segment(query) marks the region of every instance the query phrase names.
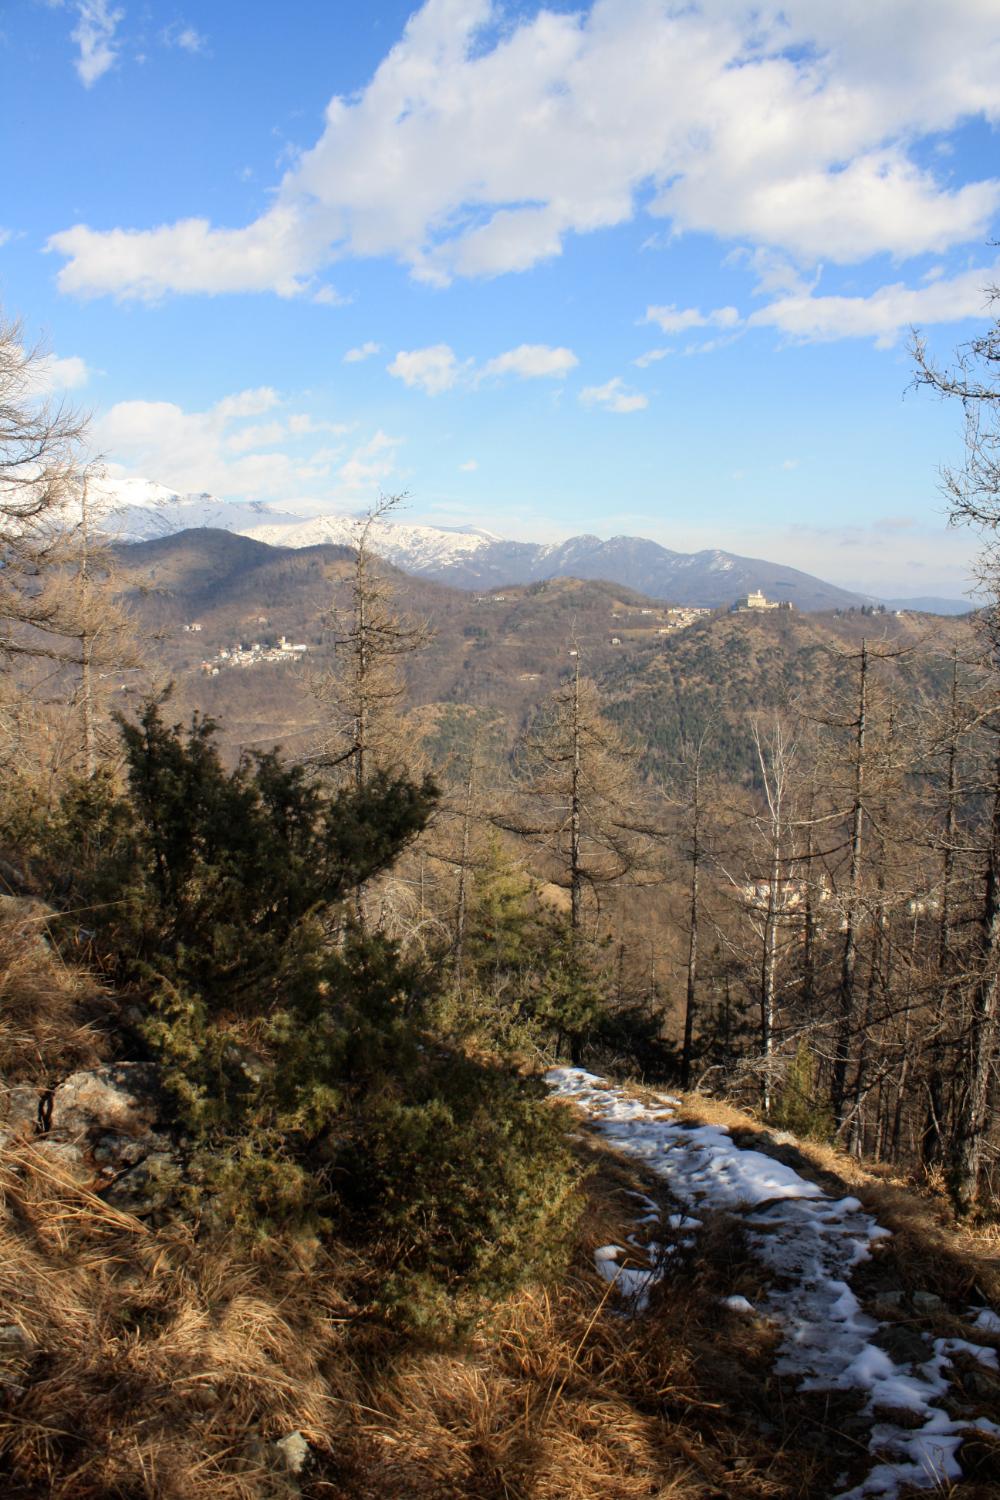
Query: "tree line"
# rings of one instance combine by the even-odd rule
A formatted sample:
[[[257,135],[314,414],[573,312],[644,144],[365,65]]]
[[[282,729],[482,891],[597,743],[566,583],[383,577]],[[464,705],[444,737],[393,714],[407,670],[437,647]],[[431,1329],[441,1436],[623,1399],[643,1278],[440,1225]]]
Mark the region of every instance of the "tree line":
[[[454,1059],[483,1049],[511,1069],[552,1056],[735,1093],[776,1124],[837,1140],[852,1151],[941,1177],[960,1211],[997,1202],[999,1133],[994,1125],[1000,1016],[1000,649],[993,542],[1000,519],[1000,324],[941,372],[915,344],[917,382],[964,407],[967,462],[945,479],[955,518],[983,530],[985,603],[966,648],[900,644],[874,615],[870,634],[831,657],[825,688],[797,688],[780,711],[747,716],[753,774],[740,786],[720,775],[713,737],[732,734],[720,715],[691,704],[692,735],[681,740],[670,780],[644,774],[636,746],[615,726],[578,646],[562,685],[525,727],[509,760],[474,713],[436,766],[406,733],[403,669],[410,653],[428,646],[427,629],[402,614],[372,547],[372,529],[397,503],[387,498],[357,526],[349,609],[325,623],[331,663],[312,683],[326,729],[299,768],[261,756],[227,773],[213,756],[211,726],[170,727],[154,694],[139,719],[119,724],[120,772],[110,768],[111,730],[94,679],[132,657],[110,566],[88,514],[88,477],[78,464],[79,423],[31,397],[32,357],[9,324],[0,338],[0,649],[7,663],[3,717],[7,764],[14,767],[32,733],[23,685],[41,665],[72,685],[46,723],[65,740],[59,810],[36,841],[76,863],[75,901],[96,901],[111,875],[155,918],[145,948],[133,929],[99,921],[101,957],[123,983],[147,986],[146,1042],[171,1062],[179,1094],[218,1126],[231,1017],[248,1022],[230,995],[219,1036],[209,1037],[226,984],[252,983],[258,960],[273,987],[292,941],[313,923],[309,964],[352,952],[363,970],[376,950],[405,966],[415,1036],[428,1026]],[[225,903],[251,875],[231,848],[226,798],[258,816],[255,880],[272,894],[225,924]],[[302,874],[317,828],[351,874],[320,889]],[[266,1133],[319,1114],[255,1096],[254,1130]],[[936,692],[917,691],[910,668],[917,655],[935,657]],[[124,839],[123,795],[142,811],[145,842]],[[277,1026],[273,992],[263,987],[254,1014]],[[342,1090],[341,1053],[318,1097]],[[388,830],[376,858],[363,854],[376,826]],[[294,897],[280,889],[279,869],[303,882]],[[190,795],[200,775],[213,795]],[[196,1072],[213,1056],[214,1082]],[[189,821],[198,807],[212,828]]]

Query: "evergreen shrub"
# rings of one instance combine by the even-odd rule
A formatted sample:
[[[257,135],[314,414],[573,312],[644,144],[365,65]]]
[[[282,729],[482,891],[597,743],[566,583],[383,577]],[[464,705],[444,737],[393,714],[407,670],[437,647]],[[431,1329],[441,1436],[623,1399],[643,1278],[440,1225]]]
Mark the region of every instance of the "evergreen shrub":
[[[374,1300],[408,1321],[422,1323],[510,1287],[558,1258],[577,1207],[560,1110],[543,1100],[544,1089],[499,1061],[471,1057],[434,1030],[439,978],[404,963],[394,943],[354,920],[352,899],[360,885],[376,879],[430,817],[435,785],[377,776],[361,789],[330,791],[275,754],[248,756],[230,771],[220,762],[212,722],[196,718],[188,731],[165,724],[159,704],[148,704],[136,724],[121,722],[128,771],[125,790],[104,779],[72,788],[47,834],[51,865],[62,883],[71,934],[84,910],[106,970],[142,1010],[141,1037],[160,1069],[184,1142],[185,1184],[173,1199],[206,1230],[229,1226],[256,1237],[299,1227],[349,1235],[377,1254],[385,1279]]]

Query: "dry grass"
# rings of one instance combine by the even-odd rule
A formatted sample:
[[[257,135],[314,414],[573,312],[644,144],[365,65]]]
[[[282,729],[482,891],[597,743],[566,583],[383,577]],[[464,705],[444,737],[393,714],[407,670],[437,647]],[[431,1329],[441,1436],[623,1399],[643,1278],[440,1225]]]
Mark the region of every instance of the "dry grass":
[[[0,1335],[0,1492],[14,1500],[163,1497],[172,1500],[268,1500],[298,1492],[278,1464],[273,1441],[298,1428],[310,1438],[316,1458],[301,1488],[306,1497],[514,1500],[706,1500],[739,1494],[750,1500],[790,1500],[823,1492],[833,1459],[816,1448],[817,1418],[792,1408],[776,1418],[787,1398],[770,1373],[774,1335],[720,1307],[719,1297],[734,1288],[757,1294],[757,1274],[731,1221],[716,1219],[643,1319],[624,1319],[590,1265],[595,1244],[624,1235],[637,1211],[625,1193],[639,1184],[606,1153],[595,1153],[586,1230],[577,1250],[578,1275],[555,1287],[529,1289],[501,1305],[467,1342],[420,1346],[367,1318],[346,1292],[371,1276],[370,1268],[313,1246],[269,1245],[256,1256],[155,1230],[107,1206],[29,1145],[7,1153],[0,1168],[0,1319],[20,1332]]]
[[[336,1301],[324,1286],[324,1265],[304,1265],[289,1248],[252,1262],[224,1246],[200,1247],[181,1234],[155,1234],[133,1218],[110,1208],[28,1145],[6,1154],[0,1173],[0,1318],[18,1333],[0,1337],[0,1372],[5,1396],[0,1414],[0,1487],[5,1496],[48,1496],[76,1500],[118,1495],[239,1500],[289,1493],[287,1482],[269,1458],[270,1441],[299,1428],[321,1443],[331,1424],[334,1391],[319,1367]]]
[[[47,908],[37,902],[8,902],[0,915],[0,1076],[7,1085],[23,1082],[47,1087],[75,1069],[94,1066],[105,1052],[105,1042],[96,1023],[102,1000],[101,992],[88,975],[68,968],[46,940]]]
[[[29,1142],[21,1140],[0,1155],[0,1482],[8,1500],[276,1500],[300,1494],[310,1500],[529,1500],[803,1500],[832,1491],[837,1473],[868,1466],[851,1398],[803,1397],[773,1373],[775,1334],[765,1323],[729,1312],[720,1300],[736,1291],[758,1302],[762,1277],[733,1218],[707,1214],[694,1251],[675,1255],[645,1317],[623,1318],[613,1294],[592,1269],[595,1246],[624,1241],[638,1212],[629,1194],[638,1188],[663,1202],[664,1188],[603,1148],[580,1146],[591,1168],[573,1276],[508,1298],[464,1341],[418,1344],[370,1315],[373,1265],[334,1243],[271,1241],[253,1253],[233,1242],[199,1241],[180,1229],[156,1230],[109,1206]],[[931,1202],[818,1146],[777,1147],[740,1111],[695,1097],[685,1102],[691,1118],[725,1124],[763,1148],[794,1153],[797,1168],[844,1192],[855,1191],[895,1232],[891,1253],[899,1284],[938,1291],[953,1303],[985,1284],[986,1242],[950,1231]],[[102,1041],[86,1017],[102,997],[70,971],[22,924],[0,930],[0,1071],[38,1084],[99,1060]],[[986,1438],[969,1448],[969,1481],[953,1493],[967,1500],[995,1493],[997,1446]],[[307,1434],[314,1460],[300,1483],[284,1473],[274,1441],[297,1429]]]
[[[619,1500],[655,1496],[665,1500],[714,1500],[735,1495],[755,1500],[814,1496],[831,1487],[834,1457],[814,1441],[825,1417],[790,1408],[787,1421],[780,1413],[787,1397],[771,1373],[775,1335],[761,1323],[729,1313],[719,1299],[734,1289],[759,1294],[759,1272],[746,1254],[735,1222],[721,1215],[705,1223],[696,1254],[682,1260],[642,1319],[623,1318],[606,1286],[588,1271],[596,1245],[621,1238],[637,1210],[625,1193],[639,1184],[626,1166],[604,1152],[593,1153],[589,1209],[576,1259],[578,1275],[557,1288],[529,1290],[501,1306],[464,1350],[408,1350],[374,1370],[364,1398],[369,1410],[351,1437],[352,1467],[341,1471],[339,1493],[365,1500],[386,1494],[430,1500]]]
[[[772,1373],[775,1335],[765,1324],[730,1313],[719,1300],[734,1291],[759,1300],[762,1272],[745,1248],[736,1220],[708,1215],[694,1251],[678,1255],[647,1316],[629,1320],[591,1267],[594,1247],[626,1235],[637,1211],[630,1190],[658,1191],[604,1149],[590,1151],[589,1206],[574,1259],[577,1274],[556,1286],[531,1288],[501,1304],[465,1343],[409,1343],[365,1314],[349,1294],[373,1275],[369,1266],[314,1244],[272,1244],[251,1257],[230,1244],[198,1244],[183,1233],[156,1231],[110,1208],[30,1146],[22,1145],[0,1165],[0,1318],[21,1331],[12,1338],[0,1331],[0,1492],[14,1500],[162,1497],[167,1500],[276,1500],[299,1492],[277,1462],[274,1440],[297,1428],[308,1435],[316,1456],[300,1493],[346,1500],[568,1500],[802,1500],[833,1491],[836,1473],[868,1464],[852,1398],[802,1397]],[[972,1500],[989,1493],[997,1449],[986,1440],[969,1453],[971,1473],[955,1497]]]

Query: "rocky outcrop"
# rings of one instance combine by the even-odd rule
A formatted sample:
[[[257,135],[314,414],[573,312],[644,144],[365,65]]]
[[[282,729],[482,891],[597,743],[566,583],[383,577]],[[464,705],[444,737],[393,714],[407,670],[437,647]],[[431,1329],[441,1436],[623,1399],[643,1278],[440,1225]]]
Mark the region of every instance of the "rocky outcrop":
[[[113,1163],[119,1161],[129,1164],[136,1158],[135,1149],[152,1132],[161,1110],[155,1070],[151,1063],[123,1062],[73,1073],[51,1093],[46,1125],[48,1133],[88,1148],[95,1153],[95,1159]]]
[[[155,1202],[158,1184],[173,1163],[163,1098],[152,1063],[124,1062],[74,1072],[52,1091],[42,1091],[22,1084],[0,1091],[0,1140],[29,1137],[36,1148],[63,1168],[91,1182],[121,1207],[141,1213]]]

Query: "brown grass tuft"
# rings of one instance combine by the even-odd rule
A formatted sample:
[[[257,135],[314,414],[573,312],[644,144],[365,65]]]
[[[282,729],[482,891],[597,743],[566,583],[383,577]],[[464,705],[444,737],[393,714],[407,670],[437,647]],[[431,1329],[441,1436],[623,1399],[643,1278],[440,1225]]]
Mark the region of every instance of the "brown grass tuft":
[[[95,1066],[106,1053],[106,1043],[96,1023],[103,996],[91,977],[67,967],[46,939],[46,908],[40,903],[8,902],[0,916],[0,1076],[4,1084],[28,1083],[45,1088],[77,1069]]]
[[[236,1499],[290,1493],[273,1460],[271,1441],[299,1428],[321,1444],[330,1428],[333,1391],[318,1369],[331,1302],[290,1254],[276,1251],[258,1263],[238,1257],[228,1246],[200,1247],[182,1234],[152,1234],[140,1222],[105,1205],[28,1146],[5,1158],[0,1174],[0,1319],[16,1332],[0,1343],[0,1373],[5,1397],[0,1414],[0,1473],[4,1495],[80,1500],[113,1495]]]

